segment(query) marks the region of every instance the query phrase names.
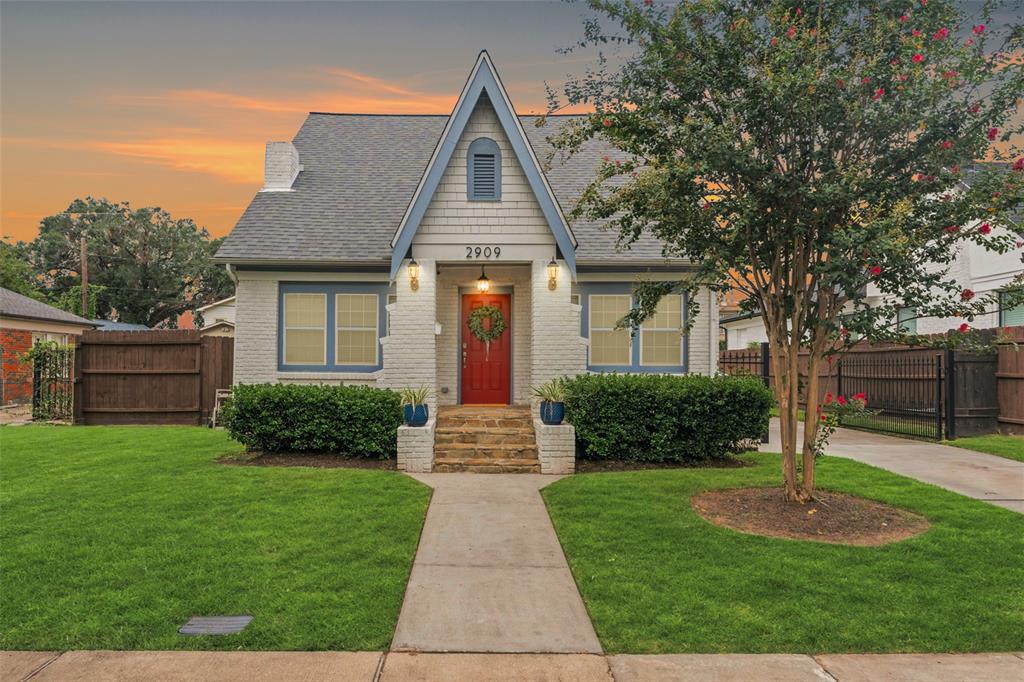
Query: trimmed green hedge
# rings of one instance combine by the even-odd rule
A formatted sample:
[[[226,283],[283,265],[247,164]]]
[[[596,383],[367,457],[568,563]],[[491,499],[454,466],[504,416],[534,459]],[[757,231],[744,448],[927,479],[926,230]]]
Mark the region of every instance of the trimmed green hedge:
[[[632,461],[670,462],[695,462],[722,457],[740,450],[744,441],[759,439],[767,428],[773,396],[758,378],[738,376],[684,376],[600,374],[577,376],[566,383],[566,418],[575,428],[584,458]]]
[[[291,384],[237,385],[224,408],[223,422],[230,435],[249,450],[299,452],[332,452],[354,457],[389,458],[396,455],[397,431],[402,421],[399,395],[393,391],[360,386],[298,385]]]

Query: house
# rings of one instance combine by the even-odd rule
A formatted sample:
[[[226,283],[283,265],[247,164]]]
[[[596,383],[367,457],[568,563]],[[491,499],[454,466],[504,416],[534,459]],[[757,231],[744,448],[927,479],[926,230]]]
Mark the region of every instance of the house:
[[[198,308],[202,322],[199,328],[201,336],[222,336],[233,337],[235,325],[236,297],[232,296]]]
[[[648,235],[627,249],[617,247],[617,234],[598,223],[566,217],[606,155],[615,159],[616,151],[597,140],[569,159],[554,153],[547,139],[572,117],[551,115],[542,126],[535,116],[517,114],[486,51],[480,54],[450,115],[309,114],[293,141],[267,143],[264,183],[216,255],[236,281],[234,382],[336,382],[396,388],[428,386],[430,408],[460,405],[519,405],[531,403],[531,388],[552,378],[592,371],[714,374],[717,368],[718,315],[707,288],[697,294],[702,312],[687,335],[681,333],[691,305],[683,295],[668,296],[635,336],[614,324],[632,307],[632,288],[639,279],[680,279],[693,270],[689,262],[664,258],[662,244]],[[499,318],[506,329],[488,343],[482,339]]]
[[[95,319],[90,322],[95,325],[97,331],[148,331],[150,328],[143,324],[130,323],[117,321],[99,319]]]
[[[90,321],[5,288],[0,288],[0,349],[2,353],[2,376],[0,380],[0,405],[29,403],[32,398],[32,364],[21,359],[36,343],[50,341],[65,344],[73,344],[76,337],[95,326]]]

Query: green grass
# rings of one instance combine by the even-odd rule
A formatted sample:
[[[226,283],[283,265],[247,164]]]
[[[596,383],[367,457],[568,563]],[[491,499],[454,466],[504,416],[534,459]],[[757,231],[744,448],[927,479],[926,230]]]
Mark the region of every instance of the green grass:
[[[944,442],[945,444],[985,453],[1024,462],[1024,436],[994,434],[990,435],[964,438]]]
[[[0,600],[0,649],[164,649],[379,650],[389,646],[429,499],[429,489],[394,471],[226,466],[214,462],[220,455],[241,451],[223,432],[187,427],[69,427],[27,426],[1,428],[2,466],[0,480],[0,568],[3,596]],[[175,632],[191,615],[252,614],[255,620],[241,634],[222,637],[183,637]]]
[[[1024,518],[1019,514],[842,458],[828,457],[819,462],[819,483],[825,487],[901,506],[926,516],[933,526],[920,536],[882,547],[853,547],[747,535],[712,525],[694,513],[688,499],[699,490],[780,484],[779,455],[746,455],[757,467],[734,469],[657,470],[579,475],[561,480],[541,492],[605,651],[616,653],[713,652],[874,652],[1017,651],[1024,649]]]

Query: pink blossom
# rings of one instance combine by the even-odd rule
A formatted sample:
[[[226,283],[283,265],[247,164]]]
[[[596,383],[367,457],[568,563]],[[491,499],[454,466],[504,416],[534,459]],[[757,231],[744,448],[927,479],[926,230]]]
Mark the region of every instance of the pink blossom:
[[[983,223],[979,228],[979,232],[984,235],[986,235],[990,233],[992,229],[989,223]]]
[[[909,19],[909,15],[905,14],[902,14],[899,19],[900,23],[906,23]]]
[[[973,26],[972,31],[973,35],[980,35],[984,33],[986,28],[985,24],[980,24]]]
[[[795,26],[790,26],[787,31],[785,36],[789,39],[793,39],[797,32],[797,30]]]
[[[998,135],[998,128],[993,127],[988,130],[987,135],[988,140],[994,141]]]
[[[959,233],[960,227],[956,225],[951,225],[944,228],[944,232],[951,234]]]
[[[947,140],[940,143],[940,148],[945,150],[949,149],[953,147],[953,143],[951,141]]]
[[[863,76],[861,80],[861,84],[865,85],[870,83],[871,82],[871,78],[867,76]]]
[[[770,41],[770,45],[774,47],[778,45],[778,40],[776,37],[772,37]]]
[[[965,46],[969,47],[973,45],[974,43],[974,39],[972,38],[968,38],[965,42]]]
[[[875,101],[879,100],[885,93],[885,89],[883,88],[878,88],[872,97],[872,100]]]
[[[980,105],[979,103],[975,103],[969,108],[969,112],[973,114],[977,114],[980,110]]]
[[[966,333],[969,329],[969,325],[965,322],[960,325],[958,329],[962,333]]]
[[[609,156],[605,155],[602,156],[602,161],[606,163],[608,163],[610,160]]]
[[[921,53],[917,53],[913,55],[912,60],[915,63],[920,63],[924,61],[924,57]]]
[[[604,118],[603,121],[603,125],[606,127],[611,127],[613,124],[610,118]]]
[[[873,276],[878,276],[882,273],[882,268],[877,265],[870,267],[870,271]]]
[[[1018,248],[1024,247],[1024,240],[1018,239],[1017,238],[1015,246]]]
[[[836,81],[836,85],[838,89],[844,89],[845,87],[845,80],[843,79],[837,79]]]
[[[826,393],[824,397],[824,403],[826,406],[831,404],[834,398],[833,394],[830,392],[826,392]]]
[[[943,72],[943,77],[947,79],[953,79],[958,76],[958,72],[954,70],[948,70]]]
[[[933,36],[933,40],[940,40],[945,39],[948,35],[948,29],[944,27],[936,32]]]
[[[851,399],[862,402],[867,402],[866,393],[860,392],[851,396]]]
[[[841,406],[845,406],[848,402],[846,398],[840,395],[836,398],[836,402]]]
[[[919,37],[923,34],[922,33],[919,29],[912,29],[911,34],[915,37]]]
[[[975,292],[970,289],[964,289],[960,295],[962,301],[969,301],[975,297]]]

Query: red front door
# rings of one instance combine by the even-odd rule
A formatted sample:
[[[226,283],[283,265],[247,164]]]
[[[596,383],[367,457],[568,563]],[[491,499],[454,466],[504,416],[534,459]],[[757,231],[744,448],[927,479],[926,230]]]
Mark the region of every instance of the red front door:
[[[461,385],[461,403],[466,404],[510,404],[511,348],[511,296],[507,294],[466,294],[462,296]],[[472,311],[486,305],[497,307],[504,317],[506,329],[499,337],[491,341],[489,348],[472,334],[468,326],[468,320]],[[483,325],[488,326],[489,322],[485,320]]]

